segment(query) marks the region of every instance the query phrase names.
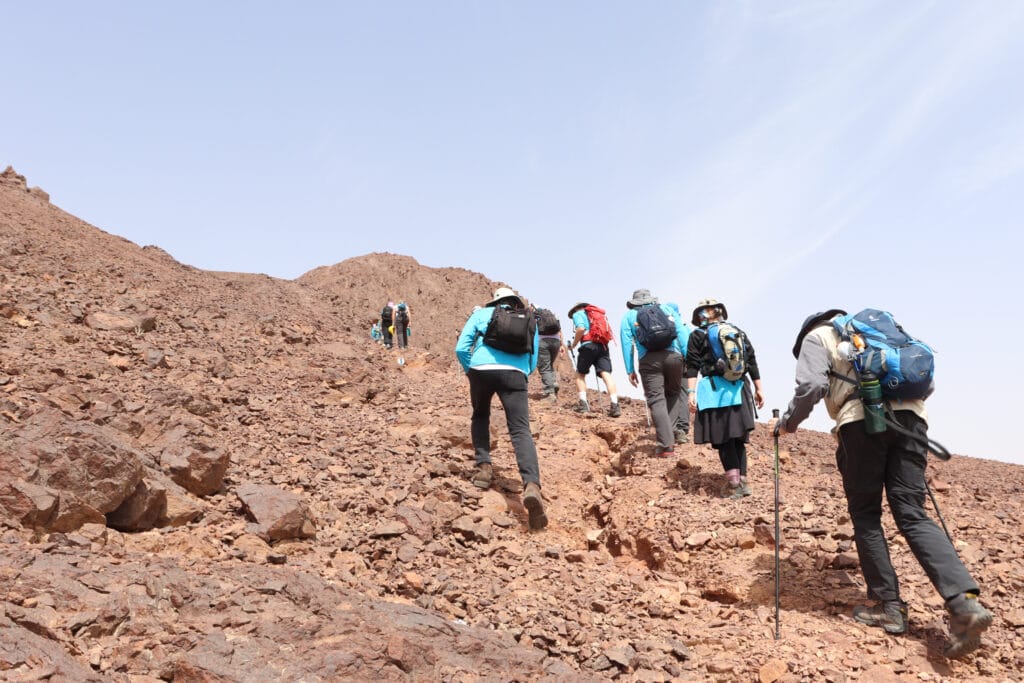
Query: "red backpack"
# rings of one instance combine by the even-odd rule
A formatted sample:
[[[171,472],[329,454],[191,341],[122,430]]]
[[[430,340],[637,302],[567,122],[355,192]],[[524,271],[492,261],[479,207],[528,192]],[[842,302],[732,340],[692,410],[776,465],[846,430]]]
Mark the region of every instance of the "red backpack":
[[[613,335],[604,310],[594,305],[587,305],[584,309],[587,315],[590,326],[589,332],[584,335],[581,341],[589,341],[607,345],[612,341]]]

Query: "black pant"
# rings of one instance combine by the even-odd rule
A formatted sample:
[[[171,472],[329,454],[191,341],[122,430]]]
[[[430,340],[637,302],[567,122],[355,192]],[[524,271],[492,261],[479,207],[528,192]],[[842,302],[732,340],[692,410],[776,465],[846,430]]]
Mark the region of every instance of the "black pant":
[[[721,444],[716,444],[714,448],[718,449],[720,461],[725,471],[736,469],[740,471],[741,476],[747,476],[747,457],[745,441],[743,437],[737,437],[729,440]]]
[[[392,348],[393,339],[393,335],[389,328],[392,326],[392,321],[382,317],[381,326],[382,337],[384,345],[388,348]]]
[[[469,369],[468,373],[472,407],[471,433],[477,464],[490,463],[490,409],[492,396],[497,393],[504,410],[510,437],[521,477],[524,485],[530,482],[540,483],[538,459],[530,428],[527,385],[528,381],[525,373],[509,369],[479,370]]]
[[[879,434],[867,434],[862,420],[844,425],[840,428],[837,464],[842,476],[849,511],[853,524],[858,555],[870,598],[885,601],[900,600],[900,594],[897,576],[893,567],[881,521],[881,501],[884,488],[891,512],[899,530],[941,597],[949,599],[963,592],[979,590],[944,532],[928,516],[924,508],[926,489],[925,475],[927,450],[924,445],[891,429]],[[924,438],[927,432],[927,424],[912,411],[899,411],[894,414],[901,425]]]

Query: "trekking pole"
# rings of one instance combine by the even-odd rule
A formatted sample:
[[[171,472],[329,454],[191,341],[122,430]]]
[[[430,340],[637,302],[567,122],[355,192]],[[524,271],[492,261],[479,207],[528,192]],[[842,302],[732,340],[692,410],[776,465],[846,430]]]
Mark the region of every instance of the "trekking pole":
[[[774,432],[774,501],[775,523],[775,554],[774,558],[775,582],[775,640],[779,640],[781,636],[780,609],[780,486],[779,441],[778,428],[777,423]],[[777,408],[772,410],[773,418],[778,421],[780,412]]]
[[[926,490],[930,498],[937,516],[946,535],[951,544],[953,544],[953,540],[947,527],[931,488],[925,478],[925,484]]]

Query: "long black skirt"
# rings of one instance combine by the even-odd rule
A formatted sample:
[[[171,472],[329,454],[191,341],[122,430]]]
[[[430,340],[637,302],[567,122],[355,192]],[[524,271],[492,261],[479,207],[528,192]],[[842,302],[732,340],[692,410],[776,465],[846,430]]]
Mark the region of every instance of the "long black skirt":
[[[700,444],[709,443],[716,446],[737,438],[742,438],[744,443],[749,442],[749,433],[755,428],[753,402],[748,383],[745,382],[742,393],[742,403],[739,405],[701,410],[697,412],[693,427],[694,443]]]

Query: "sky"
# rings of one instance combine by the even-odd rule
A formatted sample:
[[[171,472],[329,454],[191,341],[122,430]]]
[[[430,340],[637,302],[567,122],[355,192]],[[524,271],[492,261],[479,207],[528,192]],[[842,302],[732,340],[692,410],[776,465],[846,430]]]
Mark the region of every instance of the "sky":
[[[807,315],[830,308],[890,310],[910,332],[937,349],[936,394],[928,401],[930,435],[957,453],[1024,464],[1013,421],[1019,394],[1017,372],[1002,370],[1024,332],[1016,282],[1024,194],[1024,2],[994,0],[983,2],[411,2],[18,2],[0,0],[0,40],[6,60],[0,75],[0,166],[12,165],[68,212],[141,245],[159,245],[181,262],[201,268],[295,278],[314,268],[380,250],[410,255],[426,266],[461,266],[509,284],[531,300],[563,315],[578,300],[605,307],[616,330],[633,289],[644,288],[689,312],[705,296],[720,299],[756,348],[769,409],[784,408],[793,392],[793,338]],[[612,348],[619,391],[631,396],[619,350]],[[825,431],[832,425],[820,404],[804,426]]]

